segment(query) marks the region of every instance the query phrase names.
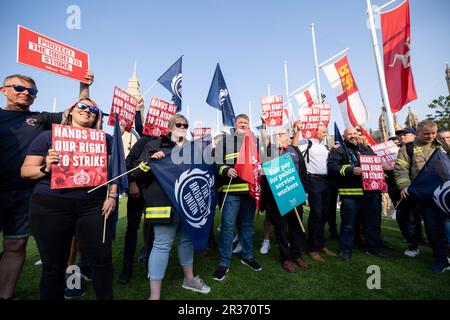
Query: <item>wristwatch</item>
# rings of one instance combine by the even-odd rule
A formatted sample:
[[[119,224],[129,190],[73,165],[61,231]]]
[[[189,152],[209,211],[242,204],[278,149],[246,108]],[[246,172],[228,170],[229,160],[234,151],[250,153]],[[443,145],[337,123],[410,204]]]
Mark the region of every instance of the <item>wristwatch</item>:
[[[43,164],[40,169],[40,171],[46,175],[48,175],[52,172],[50,171],[47,172],[46,169],[46,164]]]

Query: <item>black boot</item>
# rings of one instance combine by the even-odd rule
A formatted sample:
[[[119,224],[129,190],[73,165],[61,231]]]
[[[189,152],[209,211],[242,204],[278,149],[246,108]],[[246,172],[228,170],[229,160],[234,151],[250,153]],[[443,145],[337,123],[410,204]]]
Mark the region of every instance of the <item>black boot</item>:
[[[130,281],[132,273],[132,264],[125,264],[119,276],[119,282],[122,284],[126,284]]]

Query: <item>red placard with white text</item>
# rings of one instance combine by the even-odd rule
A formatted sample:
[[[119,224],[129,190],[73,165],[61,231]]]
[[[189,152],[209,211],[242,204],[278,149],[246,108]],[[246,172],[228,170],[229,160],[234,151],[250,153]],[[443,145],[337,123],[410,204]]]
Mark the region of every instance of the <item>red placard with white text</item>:
[[[315,138],[317,135],[317,130],[320,125],[327,127],[330,119],[331,113],[331,105],[326,103],[321,104],[314,104],[310,107],[300,108],[299,111],[299,118],[301,122],[301,131],[303,138],[308,139]]]
[[[150,136],[158,137],[163,135],[167,135],[169,131],[168,127],[170,118],[176,113],[177,109],[176,105],[157,98],[152,98],[149,108],[144,126],[143,133]]]
[[[204,137],[205,136],[211,135],[212,128],[208,128],[196,127],[198,128],[194,128],[194,130],[192,134],[194,140],[200,138]]]
[[[372,150],[379,156],[381,157],[382,162],[387,164],[388,166],[387,170],[392,170],[394,169],[399,149],[399,147],[392,141],[388,141],[375,145],[371,146]]]
[[[267,115],[266,123],[268,127],[272,127],[281,126],[283,123],[283,97],[279,95],[277,96],[268,96],[261,98],[262,109],[262,113]]]
[[[383,191],[387,191],[387,185],[385,181],[384,171],[383,170],[381,157],[372,155],[360,155],[360,164],[362,169],[362,173],[363,189],[367,191],[373,191],[378,190]]]
[[[23,64],[77,80],[86,83],[90,83],[84,78],[89,68],[89,56],[86,52],[79,50],[23,27],[18,25],[17,54],[17,62]]]
[[[92,187],[97,186],[107,181],[107,157],[106,134],[104,131],[86,128],[82,128],[53,124],[52,129],[52,148],[59,152],[60,158],[59,164],[53,164],[51,174],[51,189],[77,188],[84,187]]]
[[[113,126],[115,125],[115,113],[119,113],[118,114],[119,123],[125,123],[125,131],[131,132],[136,114],[137,100],[135,97],[129,94],[125,91],[115,86],[114,91],[112,105],[110,113],[108,120],[108,125]]]

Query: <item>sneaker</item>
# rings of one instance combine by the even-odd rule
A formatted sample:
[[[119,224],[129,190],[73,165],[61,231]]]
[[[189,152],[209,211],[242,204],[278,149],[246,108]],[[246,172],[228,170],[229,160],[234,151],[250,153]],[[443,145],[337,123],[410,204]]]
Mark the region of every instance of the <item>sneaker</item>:
[[[219,266],[216,270],[213,275],[213,279],[217,281],[223,281],[225,278],[226,273],[230,272],[229,271],[229,268]]]
[[[339,259],[344,262],[348,262],[351,258],[352,255],[351,252],[343,251],[341,251],[338,256]]]
[[[393,259],[393,257],[387,255],[381,252],[372,253],[372,252],[367,251],[366,254],[383,259],[387,261],[392,261]]]
[[[201,293],[206,294],[207,294],[211,291],[210,287],[206,285],[202,279],[198,276],[194,278],[190,279],[184,278],[182,286],[182,288]]]
[[[409,247],[404,251],[404,255],[411,257],[415,257],[420,254],[420,250],[417,248]]]
[[[287,260],[285,261],[284,261],[282,265],[285,271],[289,273],[294,273],[295,271],[295,266],[291,260]]]
[[[66,287],[64,291],[64,298],[67,299],[75,299],[83,297],[85,294],[86,296],[86,290],[82,288],[78,289],[74,288],[75,289],[70,289]]]
[[[262,270],[262,267],[257,263],[255,259],[243,259],[242,257],[241,262],[241,263],[246,265],[248,266],[255,271],[259,271]]]
[[[242,252],[242,247],[240,243],[241,242],[237,242],[237,244],[235,248],[233,249],[232,253],[234,254],[238,254]]]
[[[432,266],[432,271],[434,272],[441,273],[445,271],[450,271],[450,263],[435,262]]]
[[[260,252],[262,254],[267,254],[270,249],[270,240],[263,240],[262,247],[261,245]]]
[[[33,264],[35,265],[42,265],[42,260],[40,259]]]

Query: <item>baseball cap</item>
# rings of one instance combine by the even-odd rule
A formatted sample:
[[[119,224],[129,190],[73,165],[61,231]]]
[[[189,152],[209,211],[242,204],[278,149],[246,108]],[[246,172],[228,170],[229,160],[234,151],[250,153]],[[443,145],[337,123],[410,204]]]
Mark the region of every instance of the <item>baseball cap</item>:
[[[395,133],[397,136],[403,134],[411,133],[415,135],[416,135],[416,130],[413,128],[403,128],[405,129],[397,130]]]

